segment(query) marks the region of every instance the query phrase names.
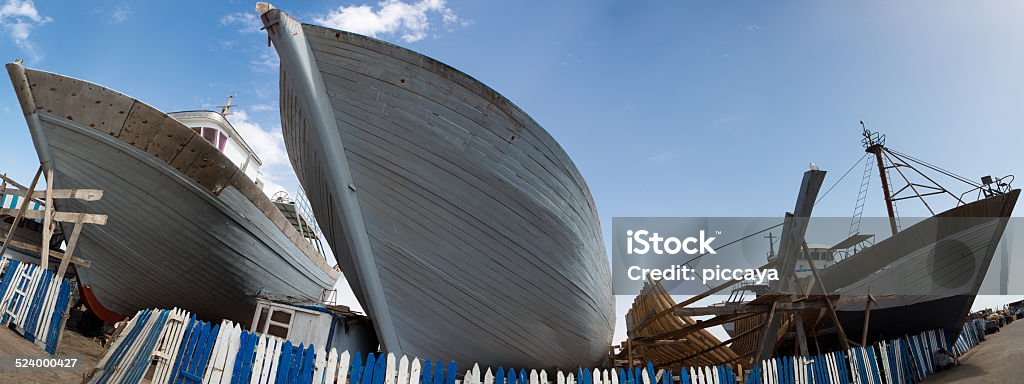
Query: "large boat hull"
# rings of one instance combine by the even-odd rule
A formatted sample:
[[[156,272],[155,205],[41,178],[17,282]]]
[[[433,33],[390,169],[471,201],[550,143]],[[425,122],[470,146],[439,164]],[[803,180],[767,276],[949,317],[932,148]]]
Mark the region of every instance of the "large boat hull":
[[[830,293],[845,296],[862,296],[870,294],[875,298],[867,325],[869,342],[935,329],[943,329],[950,340],[954,340],[959,334],[982,284],[1019,195],[1019,189],[993,196],[948,210],[914,225],[820,272],[825,287]],[[851,303],[837,307],[837,313],[848,335],[862,335],[866,313],[864,303]]]
[[[276,9],[262,15],[281,58],[281,106],[283,134],[291,162],[354,292],[370,314],[385,349],[422,357],[512,367],[575,367],[595,364],[607,356],[614,324],[610,274],[593,199],[577,168],[550,135],[518,108],[490,88],[451,67],[411,51],[364,36],[299,23]]]
[[[192,131],[161,112],[127,96],[84,81],[12,65],[8,67],[25,110],[34,142],[45,169],[53,172],[52,186],[61,189],[87,188],[105,191],[100,201],[58,200],[54,205],[61,211],[98,213],[108,215],[107,225],[90,225],[81,232],[75,255],[92,261],[92,267],[76,270],[99,314],[108,310],[127,315],[144,308],[186,308],[204,319],[230,319],[244,324],[251,320],[258,293],[269,293],[318,300],[325,289],[332,286],[338,274],[302,246],[283,218],[268,209],[274,205],[223,156]],[[157,141],[180,137],[180,145],[160,146]]]

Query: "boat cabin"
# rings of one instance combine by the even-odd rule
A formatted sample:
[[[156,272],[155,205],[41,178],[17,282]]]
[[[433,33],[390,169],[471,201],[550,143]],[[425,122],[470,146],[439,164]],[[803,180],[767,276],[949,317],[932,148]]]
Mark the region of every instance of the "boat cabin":
[[[251,148],[222,113],[213,111],[184,111],[167,114],[190,128],[223,153],[241,170],[262,189],[264,183],[260,180],[261,176],[260,169],[262,162]]]

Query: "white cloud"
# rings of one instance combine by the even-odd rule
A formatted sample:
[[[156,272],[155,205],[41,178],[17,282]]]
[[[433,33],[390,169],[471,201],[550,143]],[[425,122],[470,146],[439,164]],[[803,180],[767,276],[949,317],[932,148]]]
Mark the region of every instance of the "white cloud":
[[[114,24],[119,24],[125,22],[131,14],[131,10],[129,5],[127,3],[123,3],[114,8],[114,9],[110,14],[110,22]]]
[[[36,27],[51,22],[52,18],[40,14],[32,0],[7,0],[0,8],[0,23],[6,30],[12,41],[26,53],[30,61],[39,61],[42,57],[35,44],[30,38],[31,32]]]
[[[243,139],[263,162],[261,169],[264,193],[271,197],[275,192],[284,191],[292,193],[295,191],[282,185],[287,179],[294,177],[291,169],[280,128],[265,129],[262,125],[250,118],[245,110],[239,109],[232,111],[228,118],[234,128]]]
[[[277,108],[272,105],[263,103],[259,104],[251,105],[250,110],[254,112],[262,112],[275,111],[276,109]]]
[[[279,66],[279,57],[271,51],[263,50],[258,57],[250,61],[251,68],[257,72],[274,72],[278,70]]]
[[[258,33],[263,26],[262,22],[254,13],[244,12],[238,12],[223,16],[220,21],[221,25],[226,26],[239,26],[238,31],[244,33]]]
[[[426,37],[430,28],[430,14],[440,15],[442,23],[446,25],[459,24],[465,25],[469,23],[461,19],[449,8],[445,4],[445,0],[423,0],[413,3],[408,3],[398,0],[384,0],[378,4],[378,9],[365,5],[343,6],[329,12],[326,16],[313,18],[315,23],[334,28],[375,37],[386,35],[396,35],[406,42],[413,42],[421,40]]]

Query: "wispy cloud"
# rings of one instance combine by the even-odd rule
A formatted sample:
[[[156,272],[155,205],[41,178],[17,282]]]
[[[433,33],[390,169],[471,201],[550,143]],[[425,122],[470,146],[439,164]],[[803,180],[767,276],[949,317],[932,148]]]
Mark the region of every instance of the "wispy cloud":
[[[672,160],[678,157],[678,153],[674,152],[664,152],[648,157],[648,161],[654,164],[660,165],[667,163]]]
[[[259,18],[254,13],[248,12],[238,12],[223,16],[220,21],[221,25],[226,26],[235,26],[239,27],[238,31],[245,33],[259,33],[263,25]]]
[[[110,22],[114,24],[119,24],[127,21],[132,12],[130,7],[128,3],[122,3],[114,8],[112,12],[110,12]]]
[[[281,131],[279,127],[268,129],[250,117],[245,109],[232,110],[228,119],[239,134],[263,162],[262,171],[265,185],[264,192],[269,195],[287,189],[280,184],[284,177],[280,175],[290,170],[290,166]]]
[[[10,39],[27,55],[30,61],[38,61],[42,59],[42,55],[35,44],[30,38],[32,30],[36,27],[51,22],[52,18],[40,14],[32,0],[7,0],[0,8],[0,23],[6,31]]]
[[[423,0],[413,3],[408,3],[398,0],[386,0],[377,4],[377,9],[366,4],[361,5],[343,6],[331,11],[327,15],[314,18],[314,22],[329,27],[344,30],[375,37],[392,36],[397,36],[406,42],[414,42],[424,39],[431,29],[431,16],[440,17],[442,23],[446,26],[461,24],[468,25],[468,21],[460,18],[451,9],[447,7],[444,0]]]
[[[757,24],[751,24],[746,27],[747,30],[754,31],[760,30],[763,28]]]
[[[280,61],[277,55],[267,50],[265,50],[260,52],[258,57],[250,61],[251,68],[256,72],[274,72],[278,70]]]
[[[277,108],[272,105],[268,104],[263,103],[259,104],[251,105],[250,110],[254,112],[264,112],[275,111]]]

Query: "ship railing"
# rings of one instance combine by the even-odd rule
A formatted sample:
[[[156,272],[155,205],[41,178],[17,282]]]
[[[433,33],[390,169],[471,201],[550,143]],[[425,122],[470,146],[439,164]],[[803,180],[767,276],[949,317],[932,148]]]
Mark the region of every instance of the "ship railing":
[[[975,192],[977,197],[973,201],[983,200],[982,199],[1000,195],[1007,193],[1012,190],[1012,183],[1016,177],[1012,174],[997,178],[993,178],[990,176],[982,177],[982,185],[980,185],[967,191],[960,195],[958,206],[966,204],[964,197]]]

